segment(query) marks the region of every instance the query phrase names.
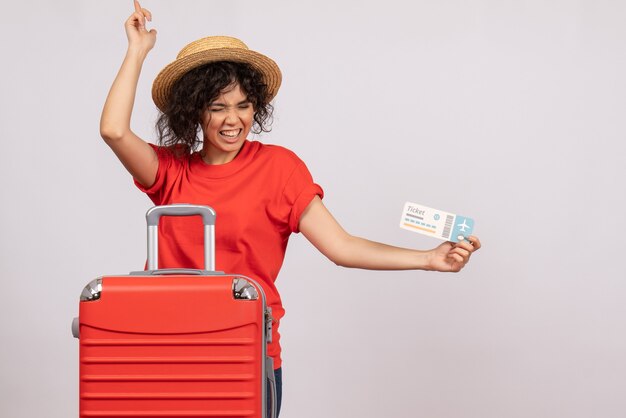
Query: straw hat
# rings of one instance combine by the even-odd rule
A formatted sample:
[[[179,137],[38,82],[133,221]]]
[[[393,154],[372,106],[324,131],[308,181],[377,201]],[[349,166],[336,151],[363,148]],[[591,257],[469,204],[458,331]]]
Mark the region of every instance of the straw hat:
[[[222,36],[211,36],[194,41],[184,47],[178,54],[176,60],[162,69],[153,82],[152,91],[153,100],[159,109],[164,110],[173,85],[179,79],[187,72],[206,63],[218,61],[229,61],[247,63],[262,74],[264,81],[268,87],[268,93],[271,100],[277,93],[281,83],[282,76],[279,68],[273,60],[257,52],[251,50],[240,40],[232,37]]]

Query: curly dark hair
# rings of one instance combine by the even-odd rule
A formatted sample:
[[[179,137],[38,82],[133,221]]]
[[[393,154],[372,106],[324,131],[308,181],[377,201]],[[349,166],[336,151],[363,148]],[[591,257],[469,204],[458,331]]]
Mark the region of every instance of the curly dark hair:
[[[225,61],[219,61],[202,65],[188,72],[174,83],[165,108],[158,118],[156,125],[159,145],[170,147],[175,150],[178,156],[186,155],[196,150],[203,142],[203,138],[198,139],[198,134],[201,130],[202,113],[226,89],[237,83],[253,106],[254,112],[254,122],[251,131],[255,133],[267,132],[271,130],[273,107],[269,102],[268,88],[263,79],[261,73],[248,64],[244,63]]]

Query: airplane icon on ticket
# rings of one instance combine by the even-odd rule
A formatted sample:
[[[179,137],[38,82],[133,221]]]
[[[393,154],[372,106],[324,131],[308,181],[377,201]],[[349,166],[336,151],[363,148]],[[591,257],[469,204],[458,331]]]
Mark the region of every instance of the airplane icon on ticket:
[[[463,223],[456,225],[459,227],[460,227],[461,232],[466,232],[466,229],[470,227],[471,226],[466,224],[466,218],[465,220],[464,218]]]

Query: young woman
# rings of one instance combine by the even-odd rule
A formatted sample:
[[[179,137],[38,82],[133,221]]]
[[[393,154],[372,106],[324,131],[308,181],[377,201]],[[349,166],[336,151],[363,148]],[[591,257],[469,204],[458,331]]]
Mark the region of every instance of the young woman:
[[[160,146],[149,144],[134,134],[129,125],[139,76],[144,60],[156,42],[156,29],[146,30],[145,20],[152,20],[151,13],[135,2],[135,11],[124,24],[128,40],[128,51],[104,105],[100,128],[101,135],[133,177],[137,186],[148,195],[155,204],[189,203],[210,205],[217,211],[219,222],[216,231],[216,270],[245,274],[258,280],[263,286],[276,321],[272,343],[267,351],[273,358],[279,384],[281,367],[278,324],[285,312],[274,283],[281,266],[290,234],[300,232],[324,255],[339,266],[367,269],[392,270],[418,269],[451,272],[459,272],[481,244],[477,236],[456,244],[446,242],[431,250],[423,251],[395,247],[352,236],[343,229],[322,203],[323,191],[313,180],[305,164],[294,153],[284,148],[247,140],[248,133],[267,131],[272,112],[271,101],[280,87],[281,73],[276,63],[266,56],[250,50],[238,39],[227,37],[209,37],[193,42],[182,49],[175,61],[164,68],[154,81],[152,93],[156,105],[162,112],[157,124]],[[165,218],[160,225],[159,267],[164,268],[202,268],[202,230],[193,218]]]

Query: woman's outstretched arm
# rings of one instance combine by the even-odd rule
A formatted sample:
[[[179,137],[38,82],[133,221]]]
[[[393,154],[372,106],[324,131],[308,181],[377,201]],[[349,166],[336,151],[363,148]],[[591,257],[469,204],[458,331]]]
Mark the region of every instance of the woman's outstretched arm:
[[[377,270],[408,270],[415,269],[454,272],[460,271],[468,262],[472,253],[480,248],[481,244],[478,238],[473,236],[469,238],[470,242],[465,241],[454,244],[446,242],[431,250],[423,251],[396,247],[353,236],[347,233],[335,219],[324,205],[317,195],[300,217],[299,228],[302,233],[316,248],[337,265],[347,267]]]
[[[125,29],[129,43],[127,52],[121,67],[107,97],[103,110],[100,123],[100,133],[102,137],[115,153],[125,167],[138,182],[147,187],[154,183],[158,167],[158,160],[155,152],[147,143],[132,132],[130,128],[130,121],[139,77],[143,63],[156,41],[156,29],[147,31],[145,27],[146,18],[152,21],[152,14],[146,9],[142,9],[139,3],[135,0],[135,12],[125,21]]]

